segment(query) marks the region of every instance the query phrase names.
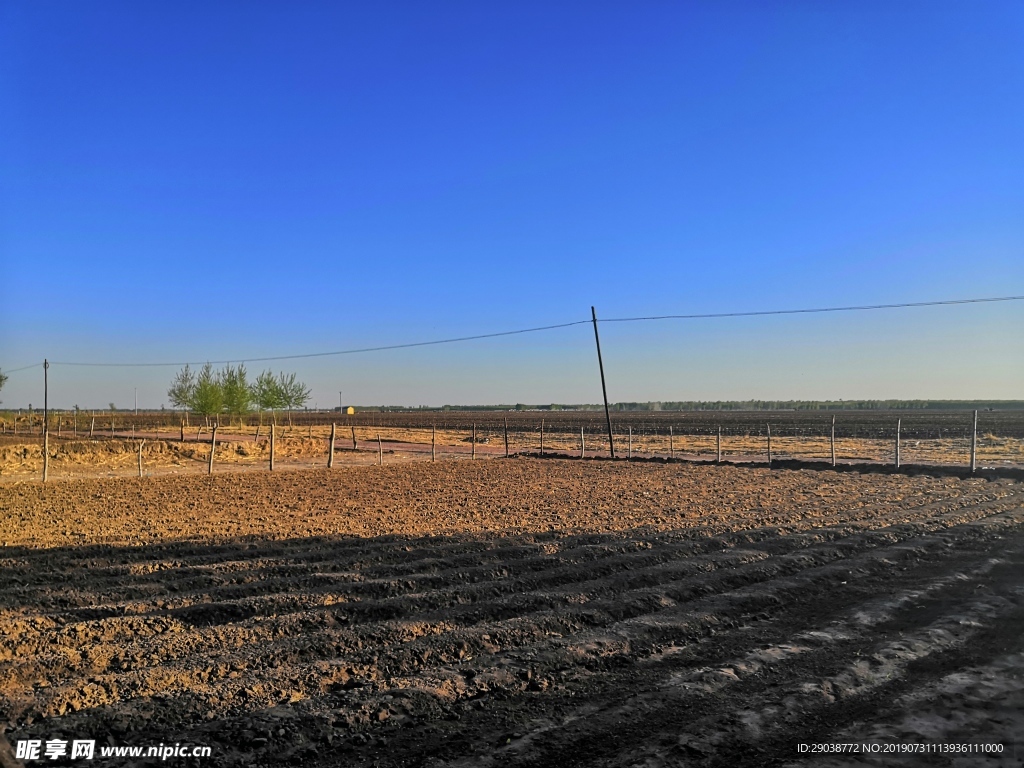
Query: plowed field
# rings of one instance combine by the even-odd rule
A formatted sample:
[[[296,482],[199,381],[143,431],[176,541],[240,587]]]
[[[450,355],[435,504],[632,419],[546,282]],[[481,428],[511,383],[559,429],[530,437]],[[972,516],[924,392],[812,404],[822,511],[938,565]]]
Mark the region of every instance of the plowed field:
[[[1024,485],[1012,481],[713,466],[520,459],[217,475],[77,480],[50,485],[16,483],[0,486],[0,719],[7,740],[96,739],[97,758],[87,764],[385,766],[752,766],[800,764],[800,743],[1001,743],[1000,755],[857,755],[814,757],[815,765],[1020,765],[1024,718]],[[162,742],[210,745],[214,755],[206,760],[101,758],[100,745],[154,745]]]

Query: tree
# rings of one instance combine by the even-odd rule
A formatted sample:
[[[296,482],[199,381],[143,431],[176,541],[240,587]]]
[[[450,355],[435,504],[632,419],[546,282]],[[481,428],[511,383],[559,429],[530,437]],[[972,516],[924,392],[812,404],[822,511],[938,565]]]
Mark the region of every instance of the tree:
[[[167,393],[173,407],[183,410],[187,421],[187,414],[193,407],[196,385],[195,376],[187,363],[184,368],[176,374],[175,378]]]
[[[0,370],[0,389],[1,391],[8,378],[8,376],[2,373],[2,370]]]
[[[206,363],[197,376],[191,406],[192,410],[205,417],[208,426],[211,417],[221,413],[224,406],[224,392],[218,377],[214,372],[210,363]]]
[[[295,373],[288,374],[287,376],[281,371],[278,380],[278,386],[281,392],[284,407],[289,410],[289,427],[292,427],[291,410],[303,407],[308,401],[311,395],[310,389],[301,382],[297,381],[297,377]]]
[[[259,374],[252,387],[252,395],[260,415],[260,422],[261,426],[264,411],[272,411],[274,421],[276,425],[276,411],[285,407],[283,394],[278,381],[270,369]]]
[[[229,415],[238,417],[240,424],[243,416],[251,412],[254,398],[253,392],[247,381],[247,372],[243,363],[236,368],[228,364],[218,373],[217,380],[222,392],[222,407]]]

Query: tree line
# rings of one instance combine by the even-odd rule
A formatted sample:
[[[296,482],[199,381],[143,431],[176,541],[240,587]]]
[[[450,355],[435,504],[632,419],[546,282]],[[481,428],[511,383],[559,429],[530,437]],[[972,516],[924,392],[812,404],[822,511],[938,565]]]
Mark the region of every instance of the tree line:
[[[197,374],[187,365],[177,373],[167,393],[171,404],[176,408],[203,416],[209,425],[211,418],[223,415],[241,420],[254,411],[258,411],[262,424],[263,413],[270,411],[275,421],[278,411],[287,411],[291,422],[291,411],[305,406],[311,395],[309,387],[299,381],[295,373],[286,374],[282,372],[276,375],[270,370],[264,371],[250,384],[245,365],[226,365],[216,372],[208,362]]]

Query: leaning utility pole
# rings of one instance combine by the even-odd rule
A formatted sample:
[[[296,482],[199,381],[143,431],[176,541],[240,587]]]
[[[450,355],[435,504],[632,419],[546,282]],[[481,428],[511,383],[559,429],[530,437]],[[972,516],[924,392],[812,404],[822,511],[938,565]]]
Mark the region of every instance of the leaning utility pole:
[[[595,308],[592,305],[592,317],[600,371],[604,403],[609,441],[610,457],[614,459],[615,456],[614,451],[613,436],[609,410],[604,371],[599,338],[597,321]]]

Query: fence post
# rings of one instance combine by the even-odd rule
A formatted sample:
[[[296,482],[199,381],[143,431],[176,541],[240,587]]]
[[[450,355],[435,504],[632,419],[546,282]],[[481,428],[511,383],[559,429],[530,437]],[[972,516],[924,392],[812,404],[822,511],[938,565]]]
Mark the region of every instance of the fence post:
[[[377,437],[379,453],[379,465],[382,466],[383,462],[383,454],[381,438],[379,431]]]
[[[184,422],[183,418],[180,422],[180,437],[179,442],[184,442]]]
[[[901,423],[901,419],[898,419],[897,424],[896,436],[895,443],[895,467],[898,468],[900,467],[900,443]]]
[[[270,472],[274,470],[275,451],[276,441],[276,424],[271,423],[270,432],[270,449],[269,466]]]
[[[351,427],[351,432],[353,448],[353,452],[357,450],[357,443],[355,429],[353,424]]]
[[[717,432],[717,463],[721,463],[722,459],[721,441],[722,437],[722,429],[719,424]]]
[[[835,424],[836,418],[834,414],[832,418],[831,429],[830,445],[831,449],[831,464],[834,468],[836,465],[835,436]]]
[[[540,454],[543,458],[544,452],[544,419],[542,419],[540,429]]]
[[[771,439],[771,433],[770,424],[767,424],[767,444],[768,464],[770,468],[772,462]]]
[[[632,428],[630,425],[628,428],[628,440],[627,457],[627,461],[631,459],[632,453]]]
[[[973,421],[972,436],[970,458],[970,468],[972,475],[976,470],[976,458],[977,436],[978,411],[974,409],[973,416]]]
[[[143,477],[143,448],[145,440],[141,440],[139,444],[138,455],[138,460],[139,478]]]
[[[674,456],[674,440],[673,427],[671,426],[669,427],[670,447],[670,458]]]
[[[431,460],[436,462],[436,425],[432,425],[432,430],[431,453]]]
[[[332,422],[329,447],[328,468],[333,468],[336,430],[336,425]]]
[[[507,422],[507,416],[504,419],[504,437],[505,457],[508,458],[509,456],[508,425]]]
[[[581,459],[585,458],[585,447],[584,428],[581,426],[580,430],[581,434]]]
[[[211,447],[209,461],[208,474],[212,475],[216,445],[216,433],[219,426],[215,423],[212,430],[211,439]]]
[[[472,426],[472,437],[471,441],[472,443],[471,454],[471,458],[474,459],[476,458],[476,428],[475,423]]]
[[[113,438],[114,437],[115,419],[112,411],[111,422],[111,438]]]
[[[91,421],[89,437],[92,439],[94,438],[95,420],[95,415],[93,414]]]

